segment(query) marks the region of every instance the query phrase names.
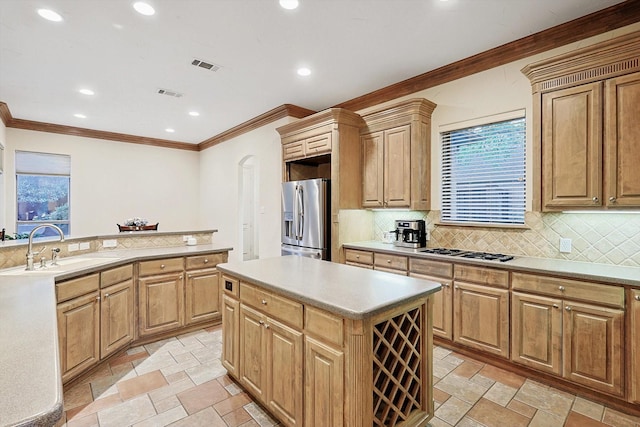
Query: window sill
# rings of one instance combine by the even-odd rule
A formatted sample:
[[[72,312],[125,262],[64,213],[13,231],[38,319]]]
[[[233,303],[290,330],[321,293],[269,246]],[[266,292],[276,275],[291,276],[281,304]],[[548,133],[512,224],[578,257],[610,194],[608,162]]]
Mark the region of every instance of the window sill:
[[[530,230],[531,228],[525,224],[526,225],[516,224],[488,224],[484,223],[464,222],[459,223],[453,222],[439,222],[434,222],[434,225],[439,227],[443,226],[448,227],[464,227],[481,228],[502,229],[525,230]]]

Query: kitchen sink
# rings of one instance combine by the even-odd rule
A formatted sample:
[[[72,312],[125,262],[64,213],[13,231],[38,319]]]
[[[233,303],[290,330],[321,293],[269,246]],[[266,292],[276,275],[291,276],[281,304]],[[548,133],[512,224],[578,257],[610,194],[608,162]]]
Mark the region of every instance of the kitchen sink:
[[[39,264],[31,271],[25,270],[25,266],[21,266],[4,270],[0,270],[0,275],[8,275],[12,276],[21,275],[44,275],[49,274],[54,275],[101,265],[117,261],[120,258],[110,257],[71,257],[58,259],[57,264],[53,266],[49,265],[50,261],[47,261],[47,265],[45,268],[41,268]]]

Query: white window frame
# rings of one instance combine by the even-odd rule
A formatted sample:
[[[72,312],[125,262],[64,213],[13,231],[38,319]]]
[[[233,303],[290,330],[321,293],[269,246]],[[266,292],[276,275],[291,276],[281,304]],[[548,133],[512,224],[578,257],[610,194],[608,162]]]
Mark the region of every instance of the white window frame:
[[[525,109],[439,126],[441,146],[441,224],[499,227],[521,227],[525,225],[526,198],[526,122]],[[455,176],[460,177],[461,172],[465,172],[464,165],[452,163],[452,156],[455,156],[455,151],[451,151],[448,139],[450,133],[488,126],[515,120],[522,120],[521,136],[523,142],[520,150],[514,152],[515,157],[510,159],[510,163],[501,171],[492,160],[491,154],[487,153],[483,163],[471,165],[466,171],[468,179],[464,181],[460,178],[456,180]],[[470,138],[461,141],[461,146],[471,147],[476,143],[480,143],[483,139],[474,140]],[[494,179],[491,174],[498,172],[504,179]]]

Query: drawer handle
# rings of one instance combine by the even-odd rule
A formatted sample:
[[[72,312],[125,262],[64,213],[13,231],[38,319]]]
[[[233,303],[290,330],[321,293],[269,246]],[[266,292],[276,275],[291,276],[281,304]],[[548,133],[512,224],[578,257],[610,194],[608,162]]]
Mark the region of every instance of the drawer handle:
[[[571,307],[570,306],[566,306],[565,308],[567,311],[571,311]]]
[[[165,264],[161,264],[160,267],[162,269],[166,268],[165,267]]]
[[[264,299],[262,299],[261,302],[261,304],[266,305],[267,305],[267,301]]]
[[[207,259],[205,259],[204,262],[206,264],[210,261]]]
[[[565,291],[565,287],[563,286],[559,286],[558,290],[559,289],[561,291]]]

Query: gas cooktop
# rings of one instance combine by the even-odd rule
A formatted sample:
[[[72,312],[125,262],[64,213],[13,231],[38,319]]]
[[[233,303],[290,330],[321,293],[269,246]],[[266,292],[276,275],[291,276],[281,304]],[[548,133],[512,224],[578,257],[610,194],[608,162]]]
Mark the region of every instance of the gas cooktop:
[[[496,260],[501,262],[505,262],[513,259],[514,257],[510,255],[506,255],[498,253],[493,253],[470,251],[466,251],[458,249],[442,248],[430,248],[419,251],[420,252],[439,255],[457,256],[465,258],[479,259],[490,260]]]

